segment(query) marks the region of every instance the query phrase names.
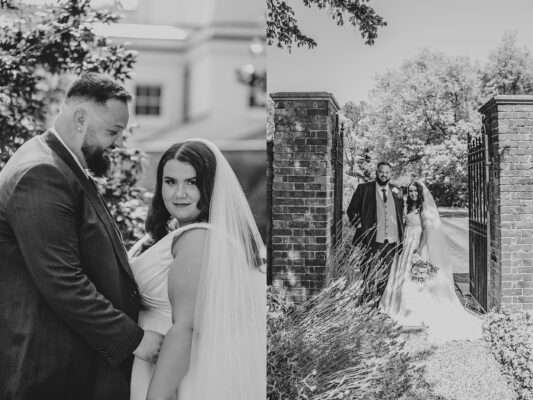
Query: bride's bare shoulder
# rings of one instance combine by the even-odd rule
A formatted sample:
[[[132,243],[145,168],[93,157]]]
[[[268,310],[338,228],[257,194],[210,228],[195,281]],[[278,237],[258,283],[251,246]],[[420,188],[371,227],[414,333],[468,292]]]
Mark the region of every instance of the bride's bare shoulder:
[[[200,227],[187,230],[177,236],[172,247],[172,253],[174,258],[169,269],[169,297],[173,305],[177,298],[190,297],[194,298],[199,280],[203,262],[204,245],[207,238],[207,230]]]
[[[172,243],[172,255],[176,258],[179,254],[188,253],[202,252],[207,237],[208,227],[206,224],[196,224],[176,234]]]

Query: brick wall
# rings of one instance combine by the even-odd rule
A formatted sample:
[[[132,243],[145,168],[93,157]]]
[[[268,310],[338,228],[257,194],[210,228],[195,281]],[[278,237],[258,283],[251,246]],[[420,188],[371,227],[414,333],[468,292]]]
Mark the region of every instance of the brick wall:
[[[338,106],[332,95],[324,92],[310,93],[299,93],[277,93],[270,95],[275,102],[272,168],[272,212],[269,268],[270,267],[273,285],[287,288],[294,301],[301,301],[316,293],[324,285],[328,268],[334,257],[334,241],[332,237],[332,226],[334,218],[334,177],[332,161],[333,135],[337,134],[336,117]]]
[[[494,307],[509,311],[533,310],[533,96],[496,96],[484,105],[479,111],[484,115],[489,149],[490,172],[489,177],[489,231],[491,248],[488,269],[488,299],[489,309]]]

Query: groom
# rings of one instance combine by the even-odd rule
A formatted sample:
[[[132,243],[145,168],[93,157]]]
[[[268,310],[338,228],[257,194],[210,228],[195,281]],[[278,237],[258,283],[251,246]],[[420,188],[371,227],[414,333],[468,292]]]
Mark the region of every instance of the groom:
[[[361,264],[361,271],[365,289],[363,295],[363,300],[370,300],[369,286],[375,286],[376,295],[381,298],[386,286],[394,256],[400,247],[403,233],[403,197],[400,190],[389,183],[391,177],[392,167],[388,162],[381,162],[377,165],[376,174],[376,180],[358,185],[347,210],[347,214],[351,222],[355,227],[354,244],[361,242],[365,247],[365,258]],[[384,269],[383,274],[377,281],[371,281],[380,275],[376,270],[376,260],[371,261],[377,254],[382,261]]]
[[[104,151],[118,143],[128,122],[128,103],[130,96],[122,86],[100,74],[86,74],[72,84],[53,129],[28,141],[14,154],[0,173],[0,398],[5,400],[16,399],[129,399],[130,374],[133,355],[149,360],[157,356],[162,338],[154,332],[144,331],[136,324],[140,303],[139,295],[119,233],[104,203],[87,171],[95,175],[105,174],[109,163]]]

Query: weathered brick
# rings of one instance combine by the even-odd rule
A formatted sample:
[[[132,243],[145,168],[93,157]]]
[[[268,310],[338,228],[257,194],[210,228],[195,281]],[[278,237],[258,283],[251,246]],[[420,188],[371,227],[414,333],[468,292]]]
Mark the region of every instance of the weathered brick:
[[[522,289],[502,289],[502,295],[505,296],[520,296],[524,294]]]
[[[330,95],[320,94],[316,97],[299,94],[279,96],[274,95],[275,110],[274,117],[275,126],[272,163],[272,237],[270,241],[272,245],[272,267],[273,282],[290,280],[290,284],[283,283],[296,298],[303,299],[312,294],[322,287],[329,266],[334,258],[334,242],[330,237],[334,214],[334,200],[335,194],[333,190],[332,151],[333,136],[336,132],[336,113],[339,107]]]
[[[522,288],[533,288],[533,280],[528,281],[526,280],[518,280],[520,281],[511,282],[513,283],[513,287]]]
[[[489,187],[492,202],[489,206],[491,225],[491,236],[490,240],[491,250],[490,265],[488,271],[490,305],[510,311],[519,311],[525,309],[532,309],[533,300],[533,229],[533,99],[515,104],[507,100],[505,104],[498,104],[498,100],[494,101],[497,107],[485,108],[485,118],[488,128],[487,134],[490,138],[490,153],[493,157],[490,161]]]
[[[522,295],[517,298],[517,302],[519,303],[526,304],[533,304],[533,296],[528,296]]]

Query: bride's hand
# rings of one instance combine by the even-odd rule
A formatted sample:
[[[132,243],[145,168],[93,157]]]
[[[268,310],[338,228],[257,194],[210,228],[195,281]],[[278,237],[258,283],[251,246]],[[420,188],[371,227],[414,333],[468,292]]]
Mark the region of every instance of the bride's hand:
[[[133,353],[133,355],[146,361],[152,363],[156,363],[159,353],[164,337],[160,334],[154,331],[146,330],[145,329],[143,337],[140,342],[138,346]]]

